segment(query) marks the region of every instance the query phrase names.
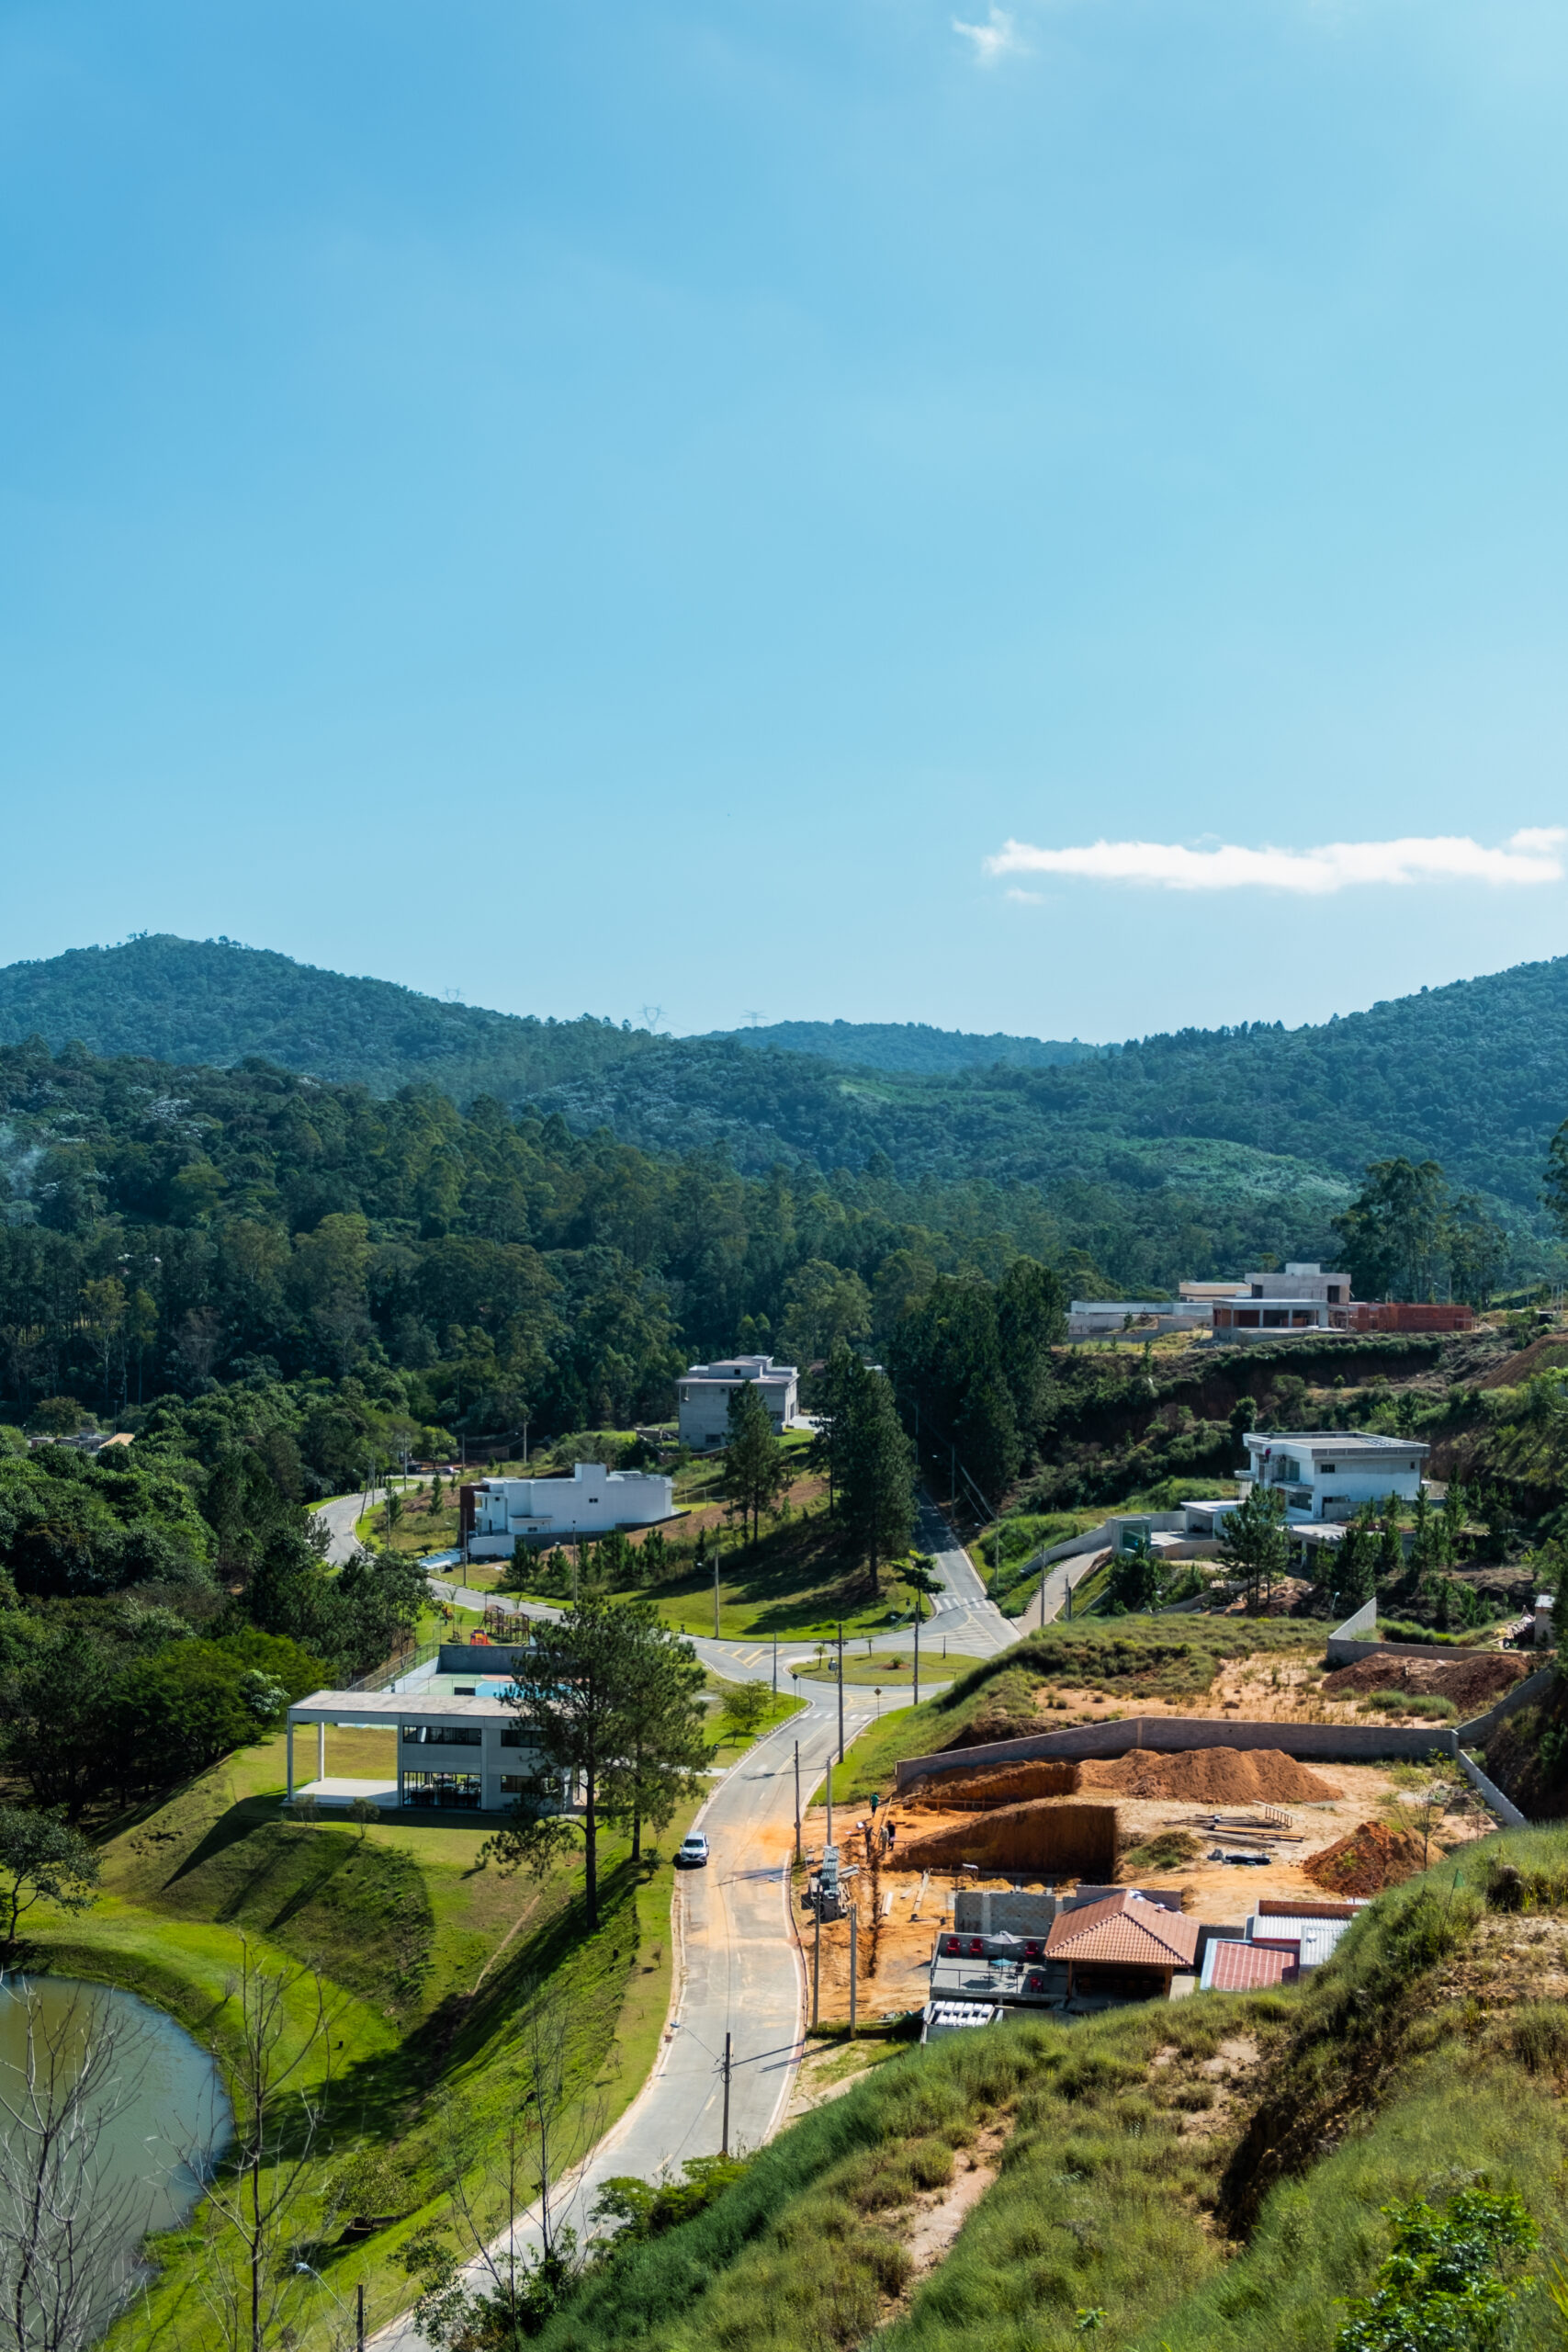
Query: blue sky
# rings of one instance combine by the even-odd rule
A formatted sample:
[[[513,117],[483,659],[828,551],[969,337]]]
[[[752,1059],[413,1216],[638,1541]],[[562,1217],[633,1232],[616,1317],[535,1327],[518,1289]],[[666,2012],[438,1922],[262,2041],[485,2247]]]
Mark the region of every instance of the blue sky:
[[[231,937],[508,1009],[660,1016],[674,1029],[832,1015],[1100,1037],[1247,1017],[1296,1021],[1568,947],[1568,888],[1551,831],[1565,820],[1568,322],[1560,293],[1568,205],[1568,12],[1529,0],[696,0],[570,8],[469,0],[8,5],[0,20],[0,785],[7,865],[0,961],[152,929]],[[1272,864],[1192,865],[1215,850],[1276,853]]]

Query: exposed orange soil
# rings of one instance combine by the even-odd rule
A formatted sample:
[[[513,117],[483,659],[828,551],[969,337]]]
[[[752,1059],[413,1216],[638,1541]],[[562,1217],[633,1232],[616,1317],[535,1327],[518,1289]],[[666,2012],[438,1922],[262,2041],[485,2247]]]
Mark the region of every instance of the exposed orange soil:
[[[1371,1691],[1395,1690],[1450,1699],[1462,1715],[1479,1713],[1533,1668],[1517,1654],[1483,1653],[1472,1655],[1409,1658],[1367,1657],[1325,1677],[1325,1694],[1359,1696]]]
[[[1277,1749],[1244,1750],[1216,1747],[1168,1754],[1136,1748],[1117,1759],[1086,1759],[1080,1769],[1080,1788],[1124,1792],[1129,1796],[1174,1798],[1230,1808],[1247,1805],[1332,1803],[1337,1792],[1316,1773]]]
[[[1213,1718],[1227,1716],[1248,1722],[1359,1723],[1367,1720],[1359,1706],[1366,1688],[1337,1688],[1338,1675],[1325,1677],[1321,1654],[1309,1658],[1277,1659],[1260,1656],[1222,1662],[1208,1690],[1168,1698],[1118,1697],[1067,1683],[1043,1686],[1033,1696],[1042,1729],[1065,1728],[1076,1722],[1180,1716]],[[1395,1661],[1383,1660],[1381,1677],[1370,1688],[1417,1688],[1399,1682]],[[1423,1720],[1418,1714],[1379,1710],[1379,1721],[1417,1724]],[[1455,1665],[1499,1658],[1511,1663],[1510,1654],[1482,1652]],[[1454,1696],[1462,1716],[1468,1702]],[[1478,1703],[1482,1707],[1491,1702],[1491,1693]]]
[[[1423,1840],[1409,1832],[1393,1832],[1376,1822],[1361,1825],[1344,1838],[1311,1859],[1305,1867],[1307,1876],[1326,1893],[1348,1897],[1371,1897],[1402,1882],[1422,1868]]]

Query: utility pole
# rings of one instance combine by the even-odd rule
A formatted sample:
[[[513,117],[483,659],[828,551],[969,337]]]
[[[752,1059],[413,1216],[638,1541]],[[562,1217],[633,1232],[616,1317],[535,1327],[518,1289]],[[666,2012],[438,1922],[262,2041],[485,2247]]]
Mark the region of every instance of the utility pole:
[[[843,1631],[842,1621],[838,1622],[838,1672],[839,1762],[843,1763],[845,1751],[844,1716],[843,1660]]]
[[[716,1541],[714,1562],[713,1604],[714,1613],[714,1639],[718,1640],[720,1633],[719,1560],[719,1551]]]
[[[811,2021],[813,2030],[817,2029],[819,2019],[820,1941],[821,1932],[821,1895],[819,1876],[818,1890],[815,1918],[812,1984],[812,2009]]]
[[[858,1936],[858,1898],[852,1893],[850,1917],[850,2013],[849,2027],[851,2039],[855,2038],[857,2011]]]
[[[778,1636],[775,1631],[773,1645],[773,1694],[776,1698],[778,1688]]]
[[[731,2063],[731,2033],[726,2030],[723,2065],[723,2115],[721,2154],[728,2158],[729,2152],[729,2132]]]
[[[795,1863],[797,1868],[802,1860],[799,1742],[797,1738],[794,1744],[795,1810]]]
[[[366,2340],[365,2323],[365,2289],[362,2281],[356,2289],[356,2343],[357,2352],[365,2352]]]
[[[919,1702],[919,1633],[922,1612],[922,1596],[917,1591],[916,1600],[914,1640],[913,1691],[913,1702],[917,1707]]]

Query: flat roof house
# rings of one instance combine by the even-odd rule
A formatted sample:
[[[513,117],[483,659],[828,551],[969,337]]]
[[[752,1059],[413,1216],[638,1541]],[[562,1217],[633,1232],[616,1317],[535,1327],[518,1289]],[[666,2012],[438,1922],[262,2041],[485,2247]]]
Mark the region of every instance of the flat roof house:
[[[1268,1271],[1247,1274],[1241,1295],[1226,1299],[1215,1298],[1212,1306],[1215,1334],[1346,1328],[1350,1317],[1351,1281],[1347,1273],[1324,1270],[1316,1261],[1290,1262],[1282,1271]]]
[[[602,1464],[578,1463],[570,1478],[490,1478],[459,1487],[459,1528],[470,1559],[512,1557],[518,1544],[568,1544],[625,1529],[649,1526],[674,1517],[673,1481],[669,1476],[634,1472],[610,1472]]]
[[[1245,1437],[1250,1479],[1256,1484],[1283,1490],[1287,1521],[1348,1521],[1365,1502],[1414,1501],[1419,1493],[1428,1446],[1412,1440],[1364,1433],[1338,1431],[1288,1432],[1251,1430]]]
[[[770,1355],[739,1355],[708,1363],[691,1364],[676,1385],[680,1443],[698,1452],[723,1446],[728,1441],[729,1396],[738,1387],[749,1384],[757,1386],[776,1435],[795,1423],[798,1403],[798,1372],[795,1366],[776,1363]]]
[[[287,1722],[288,1798],[309,1792],[324,1804],[347,1805],[361,1794],[382,1805],[498,1812],[509,1809],[538,1766],[536,1751],[525,1746],[516,1715],[502,1696],[466,1696],[323,1690],[288,1707]],[[395,1781],[329,1781],[325,1773],[325,1732],[330,1724],[348,1728],[396,1730]],[[314,1725],[317,1731],[317,1772],[314,1781],[296,1791],[295,1732]],[[563,1786],[557,1810],[570,1811],[573,1792]]]

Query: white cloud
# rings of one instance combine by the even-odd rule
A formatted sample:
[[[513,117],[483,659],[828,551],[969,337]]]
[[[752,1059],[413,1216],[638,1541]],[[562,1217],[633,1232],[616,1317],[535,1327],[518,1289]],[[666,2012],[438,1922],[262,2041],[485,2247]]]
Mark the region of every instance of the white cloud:
[[[1012,13],[992,4],[986,24],[976,24],[955,18],[952,20],[953,29],[974,44],[976,62],[984,68],[993,66],[1009,51],[1021,51],[1023,44],[1019,40]]]
[[[1405,885],[1444,879],[1477,881],[1498,886],[1537,885],[1562,881],[1564,872],[1562,850],[1568,828],[1527,828],[1515,832],[1502,847],[1487,848],[1467,836],[1407,837],[1382,842],[1337,842],[1305,851],[1223,845],[1210,850],[1172,843],[1100,841],[1089,846],[1055,850],[1010,841],[985,864],[989,874],[1054,874],[1182,890],[1272,889],[1307,896],[1328,896],[1348,887],[1371,884]]]
[[[1043,894],[1018,888],[1010,888],[1005,893],[1006,899],[1019,904],[1036,905],[1043,903]]]

